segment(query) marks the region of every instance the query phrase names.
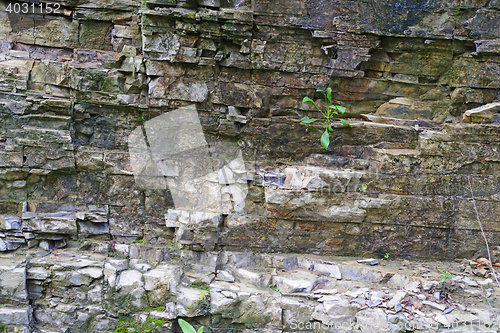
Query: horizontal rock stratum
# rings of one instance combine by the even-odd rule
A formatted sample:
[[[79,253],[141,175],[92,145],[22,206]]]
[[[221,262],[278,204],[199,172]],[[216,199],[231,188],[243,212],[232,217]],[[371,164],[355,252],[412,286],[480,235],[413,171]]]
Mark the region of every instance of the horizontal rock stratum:
[[[498,0],[461,2],[397,0],[375,1],[325,0],[272,1],[268,0],[57,0],[51,3],[0,1],[0,324],[15,332],[107,332],[147,324],[157,331],[178,331],[176,318],[191,318],[211,332],[230,330],[237,332],[297,331],[290,320],[320,323],[355,321],[357,331],[368,332],[365,324],[375,322],[394,331],[411,316],[422,316],[421,325],[440,325],[437,330],[457,321],[479,320],[492,325],[492,312],[465,313],[458,305],[438,300],[426,290],[425,299],[412,298],[398,303],[396,292],[346,290],[335,294],[322,280],[368,283],[388,276],[366,267],[351,269],[320,259],[330,255],[444,259],[484,257],[485,246],[471,199],[470,182],[485,235],[494,251],[499,244],[499,141],[498,110],[500,82],[500,4]],[[334,121],[328,151],[319,144],[324,125],[300,123],[302,117],[320,118],[313,104],[301,102],[306,95],[324,108],[323,96],[315,90],[332,88],[332,104],[345,106],[351,128]],[[478,295],[473,282],[491,290],[490,282],[461,280],[468,295]],[[223,269],[229,256],[236,258],[233,266]],[[405,280],[394,274],[390,286]],[[484,292],[494,304],[495,290]],[[402,308],[383,307],[391,301]],[[256,256],[268,258],[255,264]]]
[[[28,264],[16,263],[16,258],[9,256],[10,266],[0,266],[0,281],[8,277],[12,268],[23,274],[17,281],[17,286],[3,284],[4,294],[22,286],[24,295],[17,300],[30,302],[22,307],[5,306],[0,309],[0,325],[15,325],[19,331],[29,332],[33,322],[40,333],[61,330],[80,332],[118,331],[131,328],[164,332],[174,331],[176,317],[185,317],[196,327],[205,326],[207,331],[218,332],[234,326],[242,332],[259,332],[266,330],[281,332],[326,332],[340,328],[354,332],[371,332],[400,331],[425,328],[429,332],[447,332],[451,328],[466,329],[472,320],[478,328],[497,327],[496,311],[490,306],[498,304],[497,290],[491,278],[468,276],[468,271],[479,264],[465,260],[462,264],[454,263],[385,259],[375,266],[359,263],[351,258],[288,254],[254,254],[250,252],[198,252],[177,249],[170,246],[153,246],[141,244],[128,244],[128,248],[139,247],[138,257],[110,252],[100,254],[71,247],[50,252],[27,252]],[[154,254],[160,254],[165,258],[159,263],[155,261]],[[444,270],[451,276],[443,281]]]

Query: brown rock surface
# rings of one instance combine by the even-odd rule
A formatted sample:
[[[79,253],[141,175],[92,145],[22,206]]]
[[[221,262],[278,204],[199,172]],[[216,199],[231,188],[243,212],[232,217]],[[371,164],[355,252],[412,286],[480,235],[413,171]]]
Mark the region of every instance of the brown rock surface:
[[[102,254],[127,253],[133,261],[147,254],[159,261],[165,259],[165,244],[195,251],[200,256],[220,250],[354,255],[368,253],[446,259],[472,255],[485,247],[470,199],[470,180],[490,247],[499,246],[499,129],[497,117],[500,83],[499,0],[435,2],[404,0],[398,1],[302,0],[284,1],[256,0],[165,0],[143,1],[107,0],[91,1],[63,0],[59,13],[7,12],[10,1],[0,2],[0,251],[25,255],[26,248],[49,252],[79,239],[84,249]],[[159,123],[158,117],[190,105],[196,106],[204,140],[196,140],[209,158],[200,162],[172,158],[173,143],[161,129],[146,126]],[[31,281],[29,293],[40,299],[49,292],[72,303],[101,304],[102,277],[94,270],[104,265],[103,261],[77,273],[55,267],[53,276],[65,286]],[[106,295],[105,302],[113,302],[113,296],[137,309],[146,307],[147,297],[140,274],[141,261],[125,269],[109,258],[104,286],[122,286]],[[115,330],[117,316],[71,306],[64,309],[57,304],[39,304],[33,315],[47,332],[61,313],[78,313],[78,332]],[[332,88],[332,104],[345,106],[350,128],[333,122],[328,151],[320,146],[324,123],[301,124],[301,117],[320,118],[313,104],[301,102],[306,95],[324,108],[323,96],[316,89]],[[203,165],[206,172],[184,188],[190,200],[203,191],[220,201],[220,214],[208,217],[201,212],[176,209],[177,190],[170,176],[194,174]],[[270,307],[267,330],[276,330],[282,314],[272,299],[253,298],[233,308],[235,321],[245,330],[259,303]],[[10,300],[23,308],[18,311],[1,311],[0,316],[30,326],[32,308],[25,308],[25,300]],[[198,307],[191,314],[207,314],[201,291],[184,290],[185,303]],[[173,302],[156,316],[170,320],[187,314]],[[146,134],[136,152],[143,158],[130,158],[130,133]],[[208,279],[199,269],[188,278],[198,287]],[[151,183],[162,177],[150,188],[139,185],[137,170]],[[305,312],[327,321],[324,308]],[[160,248],[156,251],[127,243],[139,241]],[[226,303],[234,292],[220,281]],[[376,311],[358,315],[361,321],[380,314]],[[228,319],[220,317],[215,327],[228,327]],[[57,325],[64,330],[71,320],[66,316]],[[77,294],[67,294],[67,286],[82,288]],[[293,276],[285,283],[289,290],[295,281]],[[41,275],[46,268],[42,262],[37,266]],[[289,309],[301,308],[290,300]],[[168,126],[182,125],[184,118]],[[196,139],[194,132],[181,134]],[[252,271],[238,273],[254,276]]]

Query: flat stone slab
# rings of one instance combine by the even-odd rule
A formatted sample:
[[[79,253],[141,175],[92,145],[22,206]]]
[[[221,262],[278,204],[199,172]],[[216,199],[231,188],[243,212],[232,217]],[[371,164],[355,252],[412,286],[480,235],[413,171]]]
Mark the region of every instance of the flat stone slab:
[[[364,268],[360,267],[350,266],[339,266],[342,277],[347,280],[363,282],[377,282],[381,281],[383,277],[381,273],[377,271]]]
[[[3,299],[19,302],[27,302],[26,275],[26,268],[24,264],[20,265],[10,264],[5,265],[6,261],[0,261],[0,300]]]
[[[6,307],[0,307],[0,324],[5,325],[30,325],[32,318],[32,311],[31,307],[18,308]]]
[[[494,113],[500,111],[500,102],[495,103],[490,103],[474,109],[468,110],[463,114],[463,120],[466,122],[481,122],[485,121],[489,122],[495,116]]]

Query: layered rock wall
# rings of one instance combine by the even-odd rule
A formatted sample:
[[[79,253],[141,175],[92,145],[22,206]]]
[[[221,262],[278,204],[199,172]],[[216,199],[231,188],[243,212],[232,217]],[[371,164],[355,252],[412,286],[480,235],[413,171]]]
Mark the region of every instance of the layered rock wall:
[[[470,184],[476,197],[479,214],[491,245],[500,245],[496,234],[499,230],[498,127],[494,112],[487,118],[467,118],[477,123],[463,123],[463,112],[500,99],[500,3],[496,1],[423,1],[419,0],[355,1],[296,0],[281,2],[261,0],[224,0],[88,1],[70,0],[56,2],[49,14],[46,3],[26,8],[14,1],[0,1],[0,252],[16,251],[21,257],[56,248],[79,246],[84,250],[113,255],[124,242],[140,242],[164,254],[174,246],[197,251],[245,251],[351,255],[369,253],[446,259],[470,256],[484,248],[471,199]],[[130,133],[144,130],[170,111],[195,105],[215,172],[229,163],[226,155],[240,156],[245,161],[243,205],[228,179],[213,178],[214,186],[226,185],[226,205],[218,216],[201,221],[192,215],[184,220],[168,187],[140,186],[130,161]],[[323,105],[317,89],[332,88],[334,102],[345,106],[352,128],[335,126],[328,151],[319,145],[322,128],[300,123],[302,116],[317,117],[318,112],[302,98],[309,95]],[[24,324],[32,322],[29,308],[11,316]],[[90,287],[94,272],[85,271],[82,284]],[[6,299],[22,308],[26,297]]]

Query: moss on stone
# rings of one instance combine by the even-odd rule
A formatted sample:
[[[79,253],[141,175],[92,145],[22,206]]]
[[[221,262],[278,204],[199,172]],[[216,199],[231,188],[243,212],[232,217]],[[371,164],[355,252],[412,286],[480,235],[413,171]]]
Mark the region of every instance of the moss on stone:
[[[131,318],[123,318],[119,320],[117,327],[113,332],[118,333],[128,333],[130,328],[134,329],[134,332],[145,332],[143,333],[156,332],[156,327],[162,327],[166,322],[166,320],[152,319],[149,315],[145,323],[142,324],[138,322]]]

